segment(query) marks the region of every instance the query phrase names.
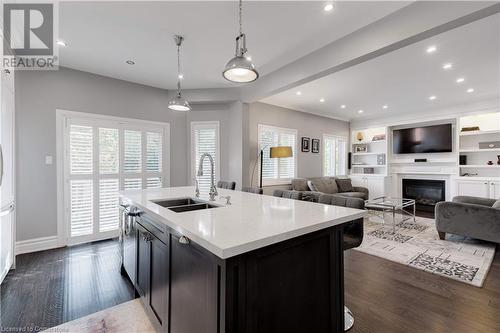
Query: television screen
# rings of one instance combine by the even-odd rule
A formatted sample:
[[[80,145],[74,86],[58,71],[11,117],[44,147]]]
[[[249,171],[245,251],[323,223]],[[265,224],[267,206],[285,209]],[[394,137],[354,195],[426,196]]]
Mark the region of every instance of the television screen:
[[[452,124],[444,124],[442,125],[437,125],[413,128],[401,129],[393,131],[393,153],[398,154],[427,153],[452,152]]]

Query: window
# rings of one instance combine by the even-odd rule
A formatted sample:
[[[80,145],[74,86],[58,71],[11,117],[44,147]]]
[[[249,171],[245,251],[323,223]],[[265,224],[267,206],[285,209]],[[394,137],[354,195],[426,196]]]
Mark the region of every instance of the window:
[[[263,168],[262,172],[263,178],[263,184],[287,183],[292,178],[296,177],[296,162],[297,160],[296,153],[297,131],[293,129],[289,129],[263,125],[258,125],[258,131],[259,149],[263,149]],[[277,146],[291,146],[292,148],[293,156],[289,158],[270,158],[270,148]]]
[[[74,243],[116,236],[119,218],[119,198],[118,194],[120,190],[162,187],[167,181],[166,176],[169,170],[165,170],[164,165],[168,165],[166,148],[169,138],[168,124],[157,123],[69,112],[63,112],[64,122],[64,169],[65,187],[64,192],[66,223],[68,229],[69,243]]]
[[[347,145],[347,138],[323,134],[323,176],[331,176],[346,175]]]
[[[211,168],[208,159],[205,159],[203,165],[203,176],[197,176],[197,172],[199,167],[199,161],[202,154],[209,153],[213,158],[215,166],[215,176],[218,180],[220,176],[219,122],[210,121],[212,122],[191,122],[191,166],[192,178],[197,178],[199,183],[200,191],[203,195],[209,192],[211,179],[210,178]]]

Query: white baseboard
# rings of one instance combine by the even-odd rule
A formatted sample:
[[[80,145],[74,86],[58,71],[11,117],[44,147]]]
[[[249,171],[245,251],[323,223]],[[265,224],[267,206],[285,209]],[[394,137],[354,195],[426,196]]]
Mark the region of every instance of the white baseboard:
[[[16,247],[15,251],[16,255],[22,254],[57,248],[60,247],[57,236],[49,236],[47,237],[43,237],[32,239],[20,241],[16,242]]]

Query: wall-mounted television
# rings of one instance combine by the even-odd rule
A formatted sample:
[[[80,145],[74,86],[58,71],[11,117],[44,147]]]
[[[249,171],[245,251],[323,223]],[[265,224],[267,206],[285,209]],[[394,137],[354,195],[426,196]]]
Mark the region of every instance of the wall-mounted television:
[[[443,124],[437,125],[393,130],[393,153],[396,154],[431,153],[435,153],[452,152],[452,124]]]

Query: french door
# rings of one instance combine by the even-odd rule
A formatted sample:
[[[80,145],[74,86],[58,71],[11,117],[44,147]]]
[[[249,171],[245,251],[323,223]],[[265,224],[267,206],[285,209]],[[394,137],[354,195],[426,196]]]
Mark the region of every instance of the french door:
[[[74,244],[118,236],[119,206],[119,190],[158,188],[168,184],[168,163],[169,131],[168,124],[145,122],[135,120],[96,118],[88,117],[67,117],[64,132],[65,159],[64,178],[65,221],[68,244]]]

